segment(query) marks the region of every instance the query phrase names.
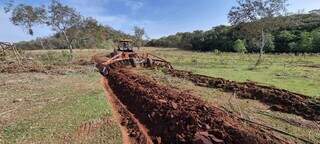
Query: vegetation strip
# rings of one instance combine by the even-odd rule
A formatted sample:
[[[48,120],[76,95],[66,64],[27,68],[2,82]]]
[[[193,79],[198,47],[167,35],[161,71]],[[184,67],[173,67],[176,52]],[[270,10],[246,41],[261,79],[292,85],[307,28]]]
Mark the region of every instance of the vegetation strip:
[[[164,86],[162,86],[147,78],[136,74],[127,70],[122,69],[111,71],[107,78],[110,82],[109,84],[113,91],[122,103],[127,106],[128,110],[134,114],[149,130],[149,134],[154,142],[155,143],[237,143],[291,143],[289,141],[277,138],[276,136],[257,127],[249,124],[245,125],[243,121],[220,109],[214,106],[208,105],[205,102],[193,95],[183,92]]]
[[[317,99],[313,99],[301,94],[294,93],[289,91],[272,87],[259,85],[254,83],[242,82],[243,83],[222,79],[224,78],[217,78],[196,74],[194,74],[191,72],[179,70],[173,70],[166,70],[166,74],[167,73],[175,77],[183,78],[187,79],[200,86],[215,88],[220,88],[226,91],[230,91],[235,92],[238,96],[242,98],[255,99],[272,106],[271,107],[272,111],[273,110],[300,115],[306,119],[317,121],[320,121],[320,101]]]

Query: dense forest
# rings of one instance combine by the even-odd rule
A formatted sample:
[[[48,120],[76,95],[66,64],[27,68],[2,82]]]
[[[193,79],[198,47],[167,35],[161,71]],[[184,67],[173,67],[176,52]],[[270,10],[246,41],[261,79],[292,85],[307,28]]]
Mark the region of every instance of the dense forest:
[[[177,33],[177,34],[164,37],[158,39],[154,39],[148,42],[146,46],[161,47],[175,47],[188,50],[199,51],[212,51],[235,52],[259,52],[259,39],[261,36],[261,29],[264,30],[263,36],[265,37],[264,51],[270,53],[313,53],[320,52],[320,15],[318,10],[314,10],[307,14],[295,14],[287,16],[282,16],[267,18],[252,22],[244,23],[233,26],[218,26],[206,31],[199,30],[192,32]]]

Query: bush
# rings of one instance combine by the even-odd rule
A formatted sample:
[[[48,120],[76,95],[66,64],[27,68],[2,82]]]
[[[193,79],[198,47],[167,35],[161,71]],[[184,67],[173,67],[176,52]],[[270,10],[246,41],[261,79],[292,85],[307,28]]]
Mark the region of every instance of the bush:
[[[274,52],[275,50],[274,40],[274,36],[272,34],[268,33],[265,35],[265,45],[264,50],[267,52]]]
[[[39,58],[39,59],[43,64],[54,65],[65,65],[69,63],[71,58],[71,54],[67,51],[63,51],[59,52],[47,52],[43,54],[40,54],[38,58]]]
[[[96,48],[103,49],[112,49],[116,47],[116,44],[110,39],[106,41],[104,41],[96,46],[98,47]]]
[[[235,52],[243,53],[247,52],[247,50],[245,46],[245,44],[243,40],[238,39],[238,41],[237,39],[234,43],[234,46],[233,47]]]

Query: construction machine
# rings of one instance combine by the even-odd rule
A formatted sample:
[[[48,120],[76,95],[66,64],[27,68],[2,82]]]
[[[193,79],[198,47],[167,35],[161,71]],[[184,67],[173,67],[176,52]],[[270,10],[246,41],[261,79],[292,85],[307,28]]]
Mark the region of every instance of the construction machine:
[[[171,64],[165,60],[157,56],[147,53],[142,52],[142,53],[137,52],[134,50],[133,41],[129,39],[123,39],[118,42],[118,46],[114,51],[114,52],[109,55],[108,58],[101,62],[97,62],[97,65],[96,65],[100,72],[103,76],[107,76],[110,70],[118,67],[129,66],[135,67],[139,66],[146,67],[164,67],[169,69],[173,68]]]

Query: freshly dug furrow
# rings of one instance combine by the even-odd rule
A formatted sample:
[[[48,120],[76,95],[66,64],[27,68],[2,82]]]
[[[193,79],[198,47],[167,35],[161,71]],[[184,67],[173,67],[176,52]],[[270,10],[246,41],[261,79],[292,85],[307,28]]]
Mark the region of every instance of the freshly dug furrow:
[[[113,109],[115,112],[115,116],[120,122],[121,126],[125,126],[126,130],[122,129],[123,141],[124,144],[152,144],[152,142],[148,135],[145,131],[144,129],[135,118],[113,93],[110,87],[109,86],[109,82],[104,78],[103,77],[102,81],[106,94],[108,100],[112,105]]]
[[[253,83],[245,82],[242,83],[223,79],[224,78],[215,78],[197,74],[193,74],[192,72],[177,70],[167,70],[166,72],[172,76],[187,79],[191,81],[195,84],[201,86],[213,88],[220,88],[226,91],[236,92],[238,97],[258,100],[271,106],[271,109],[278,111],[299,115],[307,119],[311,120],[320,121],[320,101],[317,99],[312,99],[307,96],[300,94],[295,93],[285,90],[272,87],[264,86]]]
[[[290,143],[290,142],[276,137],[271,133],[249,124],[246,124],[239,119],[216,107],[207,104],[199,98],[190,94],[171,88],[157,84],[156,82],[127,70],[123,69],[117,70],[116,69],[111,71],[107,77],[110,86],[114,93],[118,98],[137,119],[149,129],[149,133],[154,143],[188,143],[205,144],[222,143],[249,144],[286,143]]]

